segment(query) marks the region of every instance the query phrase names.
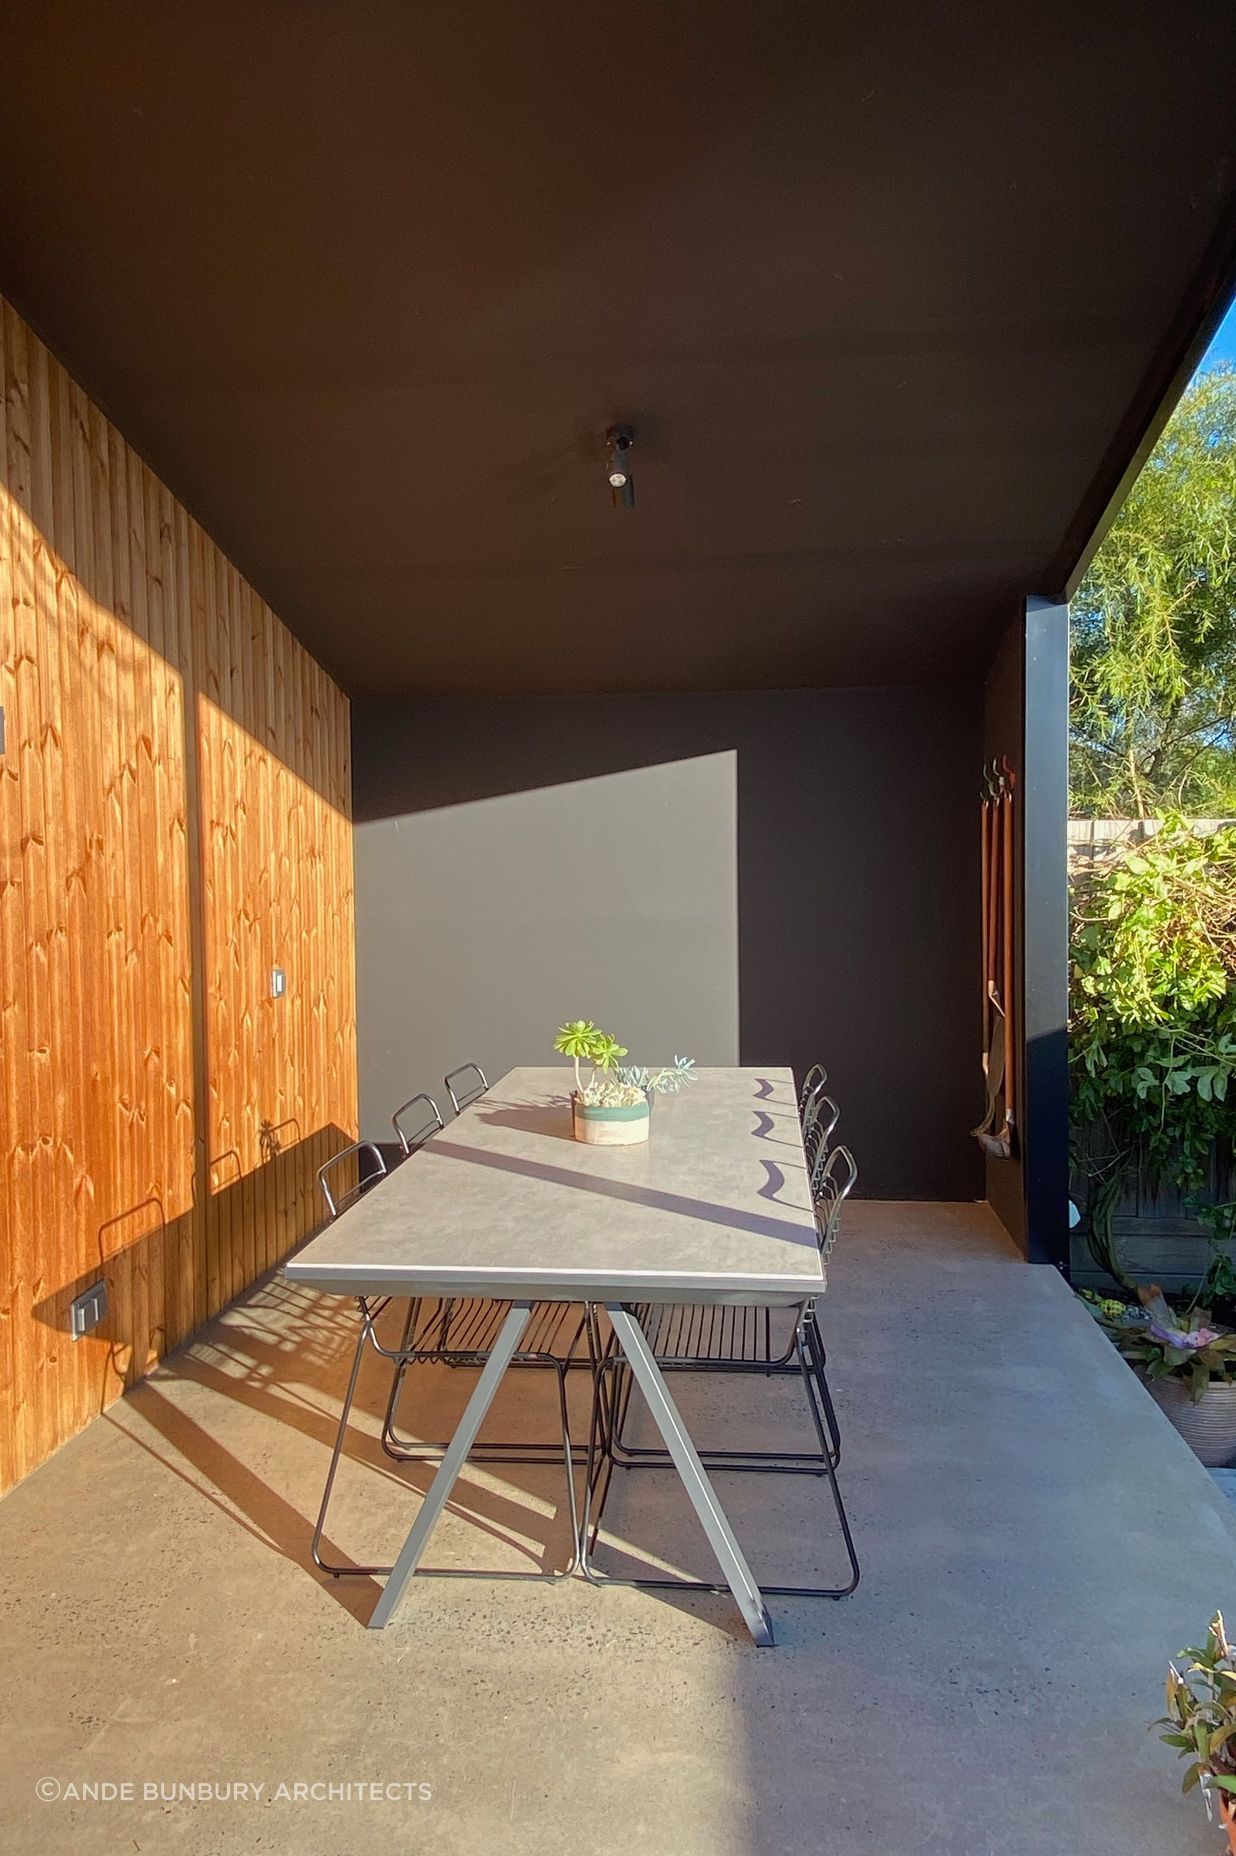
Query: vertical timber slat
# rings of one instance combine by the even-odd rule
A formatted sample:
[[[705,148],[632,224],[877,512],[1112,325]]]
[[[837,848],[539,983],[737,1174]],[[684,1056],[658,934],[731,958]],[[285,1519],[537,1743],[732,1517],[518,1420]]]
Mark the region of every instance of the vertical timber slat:
[[[319,1217],[314,1174],[320,1159],[356,1133],[350,796],[346,699],[12,309],[0,299],[0,698],[6,709],[7,749],[0,763],[0,1022],[5,1080],[0,1090],[0,1490],[10,1487],[308,1232]],[[97,1332],[73,1343],[67,1330],[68,1302],[101,1275],[108,1281],[110,1312]],[[269,998],[269,967],[286,968],[286,996]]]

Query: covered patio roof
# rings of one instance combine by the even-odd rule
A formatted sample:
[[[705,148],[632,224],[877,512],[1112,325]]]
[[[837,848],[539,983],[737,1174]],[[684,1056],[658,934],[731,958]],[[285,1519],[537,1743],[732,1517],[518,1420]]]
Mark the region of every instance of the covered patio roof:
[[[0,1247],[0,1542],[14,1847],[224,1852],[386,1847],[778,1856],[783,1852],[1156,1856],[1213,1846],[1147,1728],[1168,1656],[1196,1636],[1236,1575],[1233,1513],[1053,1268],[1065,1247],[1067,591],[1233,276],[1236,17],[1225,0],[1162,7],[803,4],[231,4],[50,0],[6,24],[0,121],[0,690],[4,727],[0,1025],[13,1060],[4,1139],[13,1242]],[[681,1420],[631,1307],[606,1305],[682,1478],[624,1475],[597,1525],[620,1570],[709,1572],[685,1491],[760,1643],[764,1577],[783,1643],[756,1656],[726,1596],[553,1584],[414,1582],[388,1633],[372,1635],[375,1567],[449,1494],[434,1561],[524,1571],[571,1563],[572,1439],[629,1445],[578,1358],[551,1356],[563,1445],[470,1458],[466,1404],[491,1391],[525,1317],[522,1292],[779,1306],[794,1283],[786,1352],[676,1357]],[[753,1088],[679,1136],[626,1084],[656,1163],[603,1185],[533,1144],[574,1137],[486,1088],[540,1058],[573,1012],[592,1013],[651,1065],[678,1051]],[[377,1260],[402,1379],[378,1378],[339,1295],[360,1277],[274,1273],[319,1224],[321,1170],[354,1157],[358,1132],[391,1245]],[[429,1363],[400,1298],[423,1299],[416,1221],[446,1245],[483,1227],[487,1254],[439,1257]],[[486,1090],[463,1114],[519,1138],[499,1161],[423,1094],[465,1062]],[[411,1095],[447,1137],[388,1181],[379,1149]],[[843,1479],[865,1577],[844,1587],[818,1498]],[[604,433],[634,427],[635,511],[610,506]],[[735,1265],[711,1228],[794,1246],[789,1272]],[[997,1007],[1005,1038],[1001,1140],[984,1157],[970,1134],[998,1070]],[[584,1196],[617,1207],[605,1270],[587,1273]],[[542,1434],[536,1387],[502,1385],[517,1448]],[[503,1175],[406,1209],[431,1166]],[[435,1493],[426,1456],[382,1436],[396,1412],[422,1442],[454,1432]],[[868,1200],[842,1205],[833,1127],[853,1146]],[[808,1452],[762,1441],[810,1395]],[[325,1479],[335,1571],[322,1572],[312,1520]],[[733,1505],[733,1537],[687,1439],[694,1432]],[[688,1259],[667,1265],[663,1218],[693,1233]],[[487,1304],[449,1349],[461,1288]],[[828,1069],[828,1132],[802,1077]],[[537,1255],[509,1275],[519,1225]]]
[[[9,294],[305,643],[350,692],[456,695],[781,687],[923,681],[975,667],[1007,602],[1030,592],[1058,599],[1220,291],[1232,250],[1234,14],[1223,0],[1117,10],[1092,0],[1048,0],[993,16],[986,5],[655,5],[305,6],[293,0],[215,8],[66,3],[29,8],[6,23],[0,275]],[[614,513],[604,480],[604,431],[616,419],[635,425],[636,515]]]

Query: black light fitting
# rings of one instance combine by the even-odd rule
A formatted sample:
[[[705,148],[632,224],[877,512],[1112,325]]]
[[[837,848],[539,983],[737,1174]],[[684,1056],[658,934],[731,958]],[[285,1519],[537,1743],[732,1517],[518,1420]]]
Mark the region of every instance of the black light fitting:
[[[634,481],[630,466],[629,453],[635,439],[635,429],[627,425],[616,425],[607,430],[607,477],[611,490],[613,506],[627,509],[635,507]]]

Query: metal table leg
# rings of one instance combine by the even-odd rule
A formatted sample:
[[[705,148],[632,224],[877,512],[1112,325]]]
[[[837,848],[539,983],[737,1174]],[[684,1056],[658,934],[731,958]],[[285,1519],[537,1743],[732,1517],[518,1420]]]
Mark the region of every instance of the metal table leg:
[[[772,1646],[775,1641],[772,1624],[762,1596],[668,1390],[667,1385],[639,1322],[620,1303],[605,1303],[609,1319],[730,1588],[757,1646]]]
[[[429,1538],[474,1443],[510,1360],[517,1350],[531,1315],[530,1303],[512,1303],[476,1385],[370,1619],[370,1628],[381,1629],[386,1625],[397,1606],[407,1582],[416,1571]]]

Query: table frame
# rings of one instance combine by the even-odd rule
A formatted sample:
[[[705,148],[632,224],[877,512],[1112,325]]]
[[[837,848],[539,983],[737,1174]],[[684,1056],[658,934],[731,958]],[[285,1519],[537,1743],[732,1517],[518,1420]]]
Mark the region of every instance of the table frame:
[[[360,1200],[286,1266],[290,1278],[349,1296],[483,1295],[508,1305],[500,1330],[370,1618],[371,1628],[386,1627],[413,1576],[531,1318],[534,1301],[569,1302],[607,1310],[612,1331],[752,1637],[761,1646],[775,1641],[766,1604],[634,1309],[655,1300],[801,1309],[823,1286],[814,1217],[767,1188],[774,1177],[806,1187],[807,1173],[792,1072],[732,1069],[702,1072],[697,1090],[665,1107],[664,1151],[630,1150],[655,1164],[621,1172],[623,1150],[553,1156],[535,1122],[515,1117],[499,1097],[505,1083],[515,1104],[565,1103],[570,1071],[518,1070],[501,1079],[444,1132],[435,1135],[374,1194]],[[486,1223],[494,1197],[443,1189],[444,1167],[472,1158],[522,1181],[520,1241],[504,1252]],[[652,1225],[631,1235],[611,1216],[596,1226],[591,1247],[561,1255],[571,1236],[557,1192],[560,1186],[590,1186],[608,1199],[649,1205]],[[531,1238],[546,1220],[554,1235],[540,1253]],[[785,1123],[771,1148],[744,1144],[768,1139],[775,1117]],[[403,1241],[403,1231],[424,1233],[419,1244]],[[745,1247],[734,1240],[734,1230],[752,1233]],[[758,1163],[769,1169],[769,1180],[758,1186]],[[741,1120],[749,1101],[755,1127]],[[601,1389],[594,1373],[594,1418]],[[577,1557],[584,1542],[575,1526]]]
[[[664,1376],[635,1316],[621,1303],[605,1302],[606,1313],[726,1580],[757,1646],[770,1647],[776,1642],[771,1619],[759,1588],[672,1397]],[[432,1532],[447,1503],[530,1318],[531,1303],[512,1303],[496,1342],[370,1618],[368,1627],[381,1630],[389,1622],[422,1558]]]

